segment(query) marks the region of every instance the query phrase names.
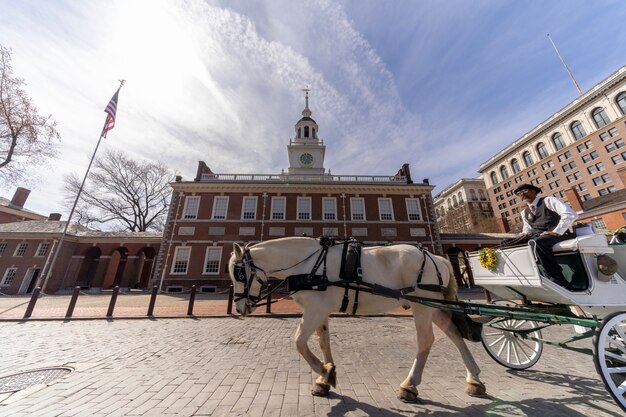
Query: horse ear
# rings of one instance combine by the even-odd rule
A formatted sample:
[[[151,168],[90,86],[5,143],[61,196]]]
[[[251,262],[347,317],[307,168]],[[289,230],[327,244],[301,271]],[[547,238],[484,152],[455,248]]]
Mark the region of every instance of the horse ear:
[[[236,259],[240,259],[243,257],[244,249],[238,243],[234,242],[233,245],[233,251],[235,255]]]

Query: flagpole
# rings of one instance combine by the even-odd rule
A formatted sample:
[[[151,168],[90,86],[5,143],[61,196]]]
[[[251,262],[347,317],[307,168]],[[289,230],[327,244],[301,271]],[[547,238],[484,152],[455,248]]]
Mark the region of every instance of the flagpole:
[[[103,137],[106,137],[107,132],[106,127],[109,121],[109,117],[107,117],[104,128],[101,133],[96,146],[92,155],[88,166],[79,189],[72,207],[60,238],[56,247],[56,251],[46,273],[45,277],[41,286],[41,292],[44,293],[47,285],[52,274],[53,269],[57,260],[58,256],[61,251],[63,242],[64,242],[71,220],[85,184],[91,167]],[[117,94],[123,85],[125,80],[120,80],[120,86],[116,93]]]
[[[546,34],[561,61],[569,75],[576,88],[580,95],[584,94],[583,93],[580,88],[573,75],[569,68],[565,62],[558,49],[550,36],[550,34]]]

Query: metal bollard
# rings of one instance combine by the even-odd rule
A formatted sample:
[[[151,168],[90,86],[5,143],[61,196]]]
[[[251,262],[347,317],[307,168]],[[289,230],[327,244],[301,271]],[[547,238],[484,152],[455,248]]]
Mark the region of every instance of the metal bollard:
[[[33,311],[37,300],[39,296],[41,289],[40,287],[37,287],[33,290],[30,301],[23,318],[25,319],[31,317]]]
[[[77,299],[79,295],[80,291],[80,287],[76,286],[74,289],[65,317],[67,318],[71,318],[77,302]]]
[[[153,316],[153,313],[158,292],[158,286],[154,285],[153,288],[152,292],[148,309],[147,316]]]
[[[226,314],[230,315],[232,314],[232,310],[234,295],[234,287],[232,284],[229,289],[229,295]]]
[[[110,302],[106,316],[107,317],[112,317],[116,302],[119,291],[119,286],[114,286]]]
[[[271,285],[268,284],[268,296],[266,302],[267,302],[266,307],[266,313],[270,314],[271,312],[271,306],[272,296],[271,289]]]
[[[196,290],[196,286],[194,285],[192,285],[191,290],[189,301],[189,303],[187,313],[189,316],[193,315],[193,310],[195,299]]]

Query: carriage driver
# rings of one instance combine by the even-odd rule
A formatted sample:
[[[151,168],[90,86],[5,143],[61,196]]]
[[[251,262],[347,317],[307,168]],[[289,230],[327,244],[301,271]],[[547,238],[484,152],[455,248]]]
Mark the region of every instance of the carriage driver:
[[[522,199],[528,206],[521,212],[523,227],[521,234],[516,238],[502,241],[502,247],[520,244],[534,241],[536,247],[535,252],[538,263],[543,267],[546,277],[566,288],[572,290],[571,285],[564,277],[562,271],[555,258],[552,249],[553,245],[561,241],[572,239],[576,237],[568,230],[578,216],[571,207],[555,197],[549,196],[542,198],[538,196],[542,189],[530,184],[523,184],[515,189],[514,193]]]

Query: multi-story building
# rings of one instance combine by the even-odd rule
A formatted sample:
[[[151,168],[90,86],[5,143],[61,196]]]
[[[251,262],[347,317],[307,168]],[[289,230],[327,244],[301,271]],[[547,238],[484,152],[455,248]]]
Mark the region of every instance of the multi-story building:
[[[437,220],[441,233],[491,233],[500,231],[495,220],[492,208],[487,196],[486,186],[482,178],[471,179],[463,178],[441,191],[434,199],[434,205]]]
[[[203,161],[199,163],[196,179],[184,182],[180,177],[172,184],[173,194],[168,220],[153,281],[164,290],[176,291],[193,284],[208,291],[230,284],[224,269],[231,252],[233,242],[255,242],[289,236],[328,236],[343,239],[353,237],[366,243],[384,244],[392,242],[420,244],[437,253],[442,253],[439,235],[433,213],[431,192],[434,187],[425,180],[421,183],[413,183],[407,163],[394,176],[357,175],[332,175],[324,168],[325,144],[319,135],[319,126],[311,117],[307,96],[302,116],[295,126],[295,136],[287,146],[289,165],[288,170],[280,174],[217,174],[212,172]]]
[[[626,188],[626,65],[604,80],[480,165],[479,171],[487,185],[489,197],[502,231],[517,231],[521,229],[521,202],[512,192],[520,183],[531,183],[541,188],[544,195],[553,195],[560,198],[566,198],[566,190],[574,188],[584,202]]]

